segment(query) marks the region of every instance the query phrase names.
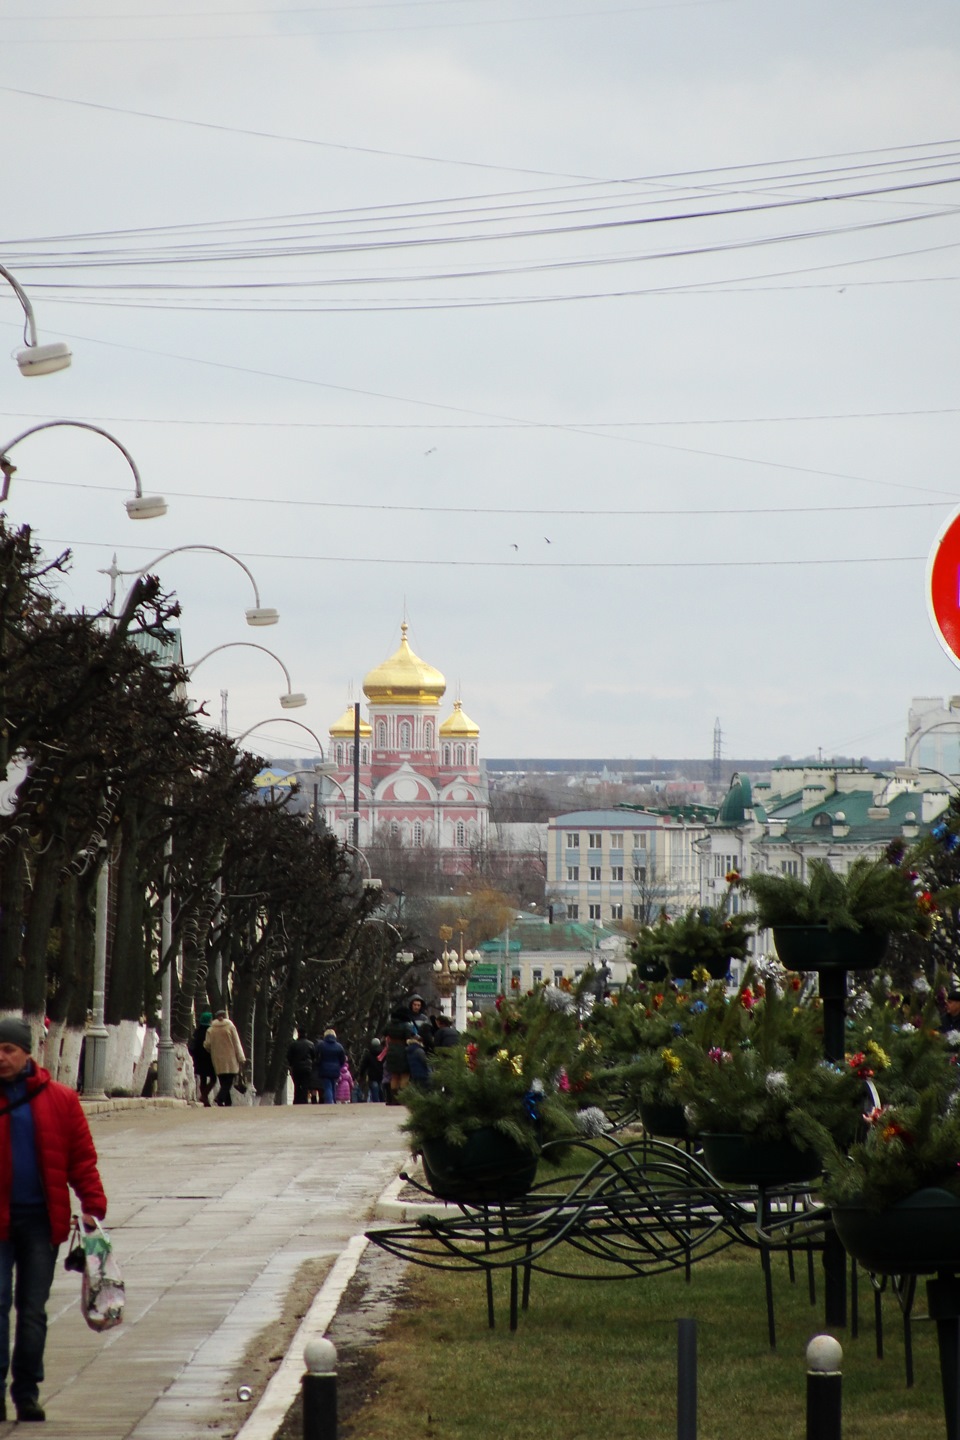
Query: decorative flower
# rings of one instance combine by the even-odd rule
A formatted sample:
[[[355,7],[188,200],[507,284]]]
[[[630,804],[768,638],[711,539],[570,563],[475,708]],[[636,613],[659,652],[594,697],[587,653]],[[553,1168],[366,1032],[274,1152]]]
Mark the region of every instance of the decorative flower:
[[[768,1091],[772,1094],[786,1094],[789,1089],[789,1081],[785,1072],[776,1070],[768,1072],[765,1083]]]
[[[734,887],[740,883],[741,875],[739,871],[735,869],[732,869],[725,873],[725,881],[729,886]]]
[[[670,1073],[674,1073],[681,1068],[681,1062],[678,1056],[668,1048],[661,1050],[661,1059],[666,1070]]]

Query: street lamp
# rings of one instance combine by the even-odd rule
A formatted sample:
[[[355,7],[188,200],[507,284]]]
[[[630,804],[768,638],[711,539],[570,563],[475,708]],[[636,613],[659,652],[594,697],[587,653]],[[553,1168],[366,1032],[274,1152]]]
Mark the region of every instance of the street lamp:
[[[191,674],[212,655],[218,651],[236,647],[255,648],[271,656],[280,665],[287,682],[287,692],[279,697],[281,707],[285,709],[298,708],[306,704],[306,695],[301,692],[293,692],[289,672],[280,657],[266,647],[253,642],[225,642],[208,651],[196,661],[183,667]]]
[[[244,571],[250,581],[254,594],[255,606],[245,611],[247,624],[251,626],[266,626],[276,624],[279,619],[279,612],[274,608],[261,606],[259,592],[253,573],[235,554],[220,547],[200,544],[185,544],[165,551],[143,566],[127,571],[118,569],[115,555],[109,568],[101,571],[111,578],[111,589],[110,604],[113,608],[116,578],[130,576],[139,577],[151,571],[157,564],[175,554],[190,552],[216,553],[230,559]]]
[[[457,952],[448,948],[454,933],[452,927],[444,925],[439,928],[439,937],[444,948],[439,958],[435,960],[433,967],[438,992],[440,996],[442,1013],[452,1018],[452,1008],[451,1001],[455,985],[455,976],[458,966]]]
[[[133,472],[136,494],[124,503],[130,518],[137,520],[154,518],[164,515],[167,510],[166,501],[160,496],[143,495],[140,475],[135,462],[126,447],[109,432],[88,422],[68,420],[52,420],[40,423],[22,432],[0,449],[0,470],[3,474],[3,483],[0,492],[0,503],[8,498],[10,482],[17,469],[8,458],[9,451],[27,437],[40,431],[63,426],[84,429],[100,435],[107,439],[123,454]]]
[[[27,377],[52,373],[70,367],[72,357],[68,346],[63,342],[53,342],[39,346],[33,309],[28,296],[11,272],[0,264],[0,276],[7,280],[19,300],[25,316],[24,338],[27,348],[18,352],[16,358],[21,374]]]
[[[309,734],[316,744],[322,759],[323,755],[323,747],[316,733],[303,723],[286,717],[273,717],[259,722],[249,727],[236,738],[234,743],[238,745],[254,731],[266,725],[277,723],[287,723],[298,726]]]

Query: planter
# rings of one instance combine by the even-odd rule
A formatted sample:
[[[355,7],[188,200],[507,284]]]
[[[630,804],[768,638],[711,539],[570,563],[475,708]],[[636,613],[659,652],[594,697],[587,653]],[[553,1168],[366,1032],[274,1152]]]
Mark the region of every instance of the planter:
[[[526,1193],[535,1179],[538,1162],[537,1155],[519,1146],[509,1137],[489,1126],[469,1133],[465,1146],[453,1146],[442,1140],[423,1141],[422,1157],[425,1176],[432,1191],[439,1198],[459,1202],[477,1204],[515,1198]]]
[[[960,1271],[960,1198],[935,1186],[920,1190],[886,1210],[877,1212],[853,1205],[838,1207],[832,1210],[834,1227],[846,1250],[867,1270],[874,1273],[905,1274],[922,1274],[940,1271]]]
[[[703,1133],[700,1137],[707,1169],[723,1184],[773,1187],[813,1180],[821,1173],[821,1159],[815,1151],[798,1147],[788,1140],[760,1141],[739,1133]]]
[[[677,1104],[659,1103],[641,1103],[639,1107],[643,1127],[647,1134],[669,1139],[687,1139],[691,1138],[683,1107]]]
[[[773,937],[779,959],[789,969],[795,971],[852,970],[873,968],[882,961],[887,949],[889,938],[887,933],[868,930],[855,931],[843,930],[831,931],[825,926],[806,926],[784,925],[773,927]]]
[[[686,956],[682,957],[676,956],[669,959],[669,969],[671,976],[674,980],[692,980],[694,970],[705,969],[712,979],[724,979],[729,972],[731,960],[726,957],[695,958]]]
[[[658,984],[668,977],[668,970],[665,962],[654,960],[645,960],[637,963],[635,967],[639,981],[652,984]]]

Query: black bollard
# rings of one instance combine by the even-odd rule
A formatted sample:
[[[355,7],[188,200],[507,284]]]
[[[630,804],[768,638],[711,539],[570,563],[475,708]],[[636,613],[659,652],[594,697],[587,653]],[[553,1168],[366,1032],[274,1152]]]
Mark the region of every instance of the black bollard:
[[[309,1341],[304,1350],[305,1372],[302,1381],[303,1440],[337,1440],[337,1402],[336,1349],[332,1343],[324,1338]]]
[[[677,1417],[677,1440],[696,1440],[697,1434],[697,1323],[695,1319],[680,1319],[678,1323]]]
[[[829,1335],[818,1335],[811,1340],[806,1350],[807,1370],[807,1417],[806,1434],[807,1440],[841,1440],[842,1424],[842,1382],[841,1365],[843,1352],[839,1342]]]

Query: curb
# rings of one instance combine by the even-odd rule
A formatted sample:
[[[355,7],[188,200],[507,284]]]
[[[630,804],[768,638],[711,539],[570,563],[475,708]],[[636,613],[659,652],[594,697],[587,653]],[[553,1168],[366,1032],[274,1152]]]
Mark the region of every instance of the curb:
[[[81,1094],[79,1098],[83,1111],[87,1116],[100,1115],[132,1110],[148,1109],[186,1108],[191,1102],[186,1100],[170,1097],[110,1097],[103,1099],[85,1099]]]
[[[354,1276],[369,1242],[365,1233],[358,1233],[349,1240],[319,1290],[291,1341],[286,1353],[264,1390],[257,1404],[235,1436],[233,1440],[273,1440],[298,1394],[305,1369],[304,1350],[310,1340],[322,1338],[331,1326],[346,1288]],[[424,1215],[441,1215],[450,1209],[448,1205],[404,1201],[397,1198],[408,1182],[398,1175],[381,1193],[373,1208],[373,1218],[409,1221]]]

